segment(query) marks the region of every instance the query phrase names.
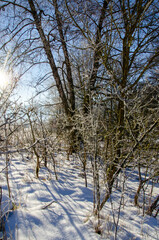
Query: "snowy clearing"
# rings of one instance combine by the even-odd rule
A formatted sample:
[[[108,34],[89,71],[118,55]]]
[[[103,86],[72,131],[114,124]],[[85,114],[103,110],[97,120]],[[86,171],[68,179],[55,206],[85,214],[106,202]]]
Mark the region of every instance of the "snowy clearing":
[[[94,229],[96,221],[92,214],[93,206],[92,178],[91,171],[88,171],[88,188],[85,187],[84,180],[81,175],[81,167],[77,160],[72,158],[68,162],[63,154],[57,155],[57,165],[58,181],[55,180],[55,176],[53,169],[50,163],[49,170],[43,167],[40,170],[40,179],[35,179],[35,162],[26,158],[22,159],[16,157],[11,160],[9,167],[9,176],[12,198],[15,209],[6,214],[6,230],[8,239],[23,240],[46,240],[72,240],[85,239],[89,240],[98,239],[114,239],[115,229],[114,219],[116,223],[117,221],[120,200],[123,201],[121,205],[119,223],[117,229],[117,239],[134,239],[141,240],[146,239],[150,240],[155,239],[159,239],[159,217],[156,218],[145,215],[144,218],[141,210],[134,206],[133,199],[135,189],[137,189],[137,176],[135,172],[129,172],[129,177],[125,185],[124,198],[121,198],[121,192],[119,186],[114,192],[110,201],[105,206],[101,212],[101,228],[102,236],[96,233]],[[4,170],[0,175],[3,196],[2,203],[3,212],[6,212],[6,207],[8,204],[8,194]],[[154,195],[158,195],[159,183],[154,186]],[[5,164],[1,157],[1,162],[0,171],[4,168]]]

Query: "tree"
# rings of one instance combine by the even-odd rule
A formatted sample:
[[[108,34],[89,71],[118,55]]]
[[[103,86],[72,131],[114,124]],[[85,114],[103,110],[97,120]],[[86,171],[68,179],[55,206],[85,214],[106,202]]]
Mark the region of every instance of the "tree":
[[[17,79],[12,76],[12,81],[10,84],[9,82],[7,86],[1,86],[0,89],[0,140],[1,144],[0,149],[0,154],[4,156],[4,160],[2,157],[1,161],[5,160],[5,167],[2,171],[6,170],[5,171],[6,181],[8,191],[8,195],[12,202],[12,194],[10,186],[9,175],[9,169],[11,158],[10,160],[10,155],[15,149],[17,147],[15,141],[14,142],[14,137],[16,133],[19,129],[20,127],[18,123],[21,117],[20,107],[17,103],[17,100],[11,100],[11,97],[13,97],[13,93],[17,83]],[[0,217],[0,223],[2,220],[1,215]],[[2,190],[0,186],[1,192],[1,196],[2,194]],[[9,205],[9,207],[13,207],[11,206]]]
[[[156,27],[156,20],[158,12],[158,8],[156,8],[155,1],[140,1],[136,2],[128,1],[117,1],[110,9],[110,17],[112,24],[112,28],[106,30],[110,37],[110,46],[103,51],[103,63],[110,76],[110,83],[116,96],[116,117],[117,124],[116,131],[116,155],[111,167],[111,172],[109,169],[109,175],[108,180],[110,187],[110,192],[111,192],[114,176],[120,169],[120,165],[125,166],[122,164],[125,157],[125,142],[128,141],[127,135],[128,135],[126,124],[127,120],[126,121],[127,114],[131,108],[129,103],[132,101],[132,91],[138,87],[139,83],[144,81],[145,75],[147,73],[153,68],[159,53],[153,45],[158,37],[158,31]],[[102,207],[106,199],[104,199],[100,206]],[[115,38],[118,38],[118,44],[116,44]],[[137,101],[137,97],[133,96],[133,99]],[[158,114],[156,114],[155,119],[158,119]],[[141,115],[141,108],[139,113]]]
[[[13,51],[12,62],[16,65],[22,64],[22,61],[27,61],[28,70],[37,64],[48,64],[50,73],[39,80],[47,79],[51,76],[54,80],[67,118],[61,121],[66,123],[67,135],[68,140],[77,150],[81,143],[88,147],[86,138],[84,143],[85,134],[78,128],[81,124],[76,116],[82,111],[83,120],[92,117],[94,123],[96,117],[94,113],[98,105],[102,112],[103,119],[98,121],[99,129],[95,135],[104,142],[105,148],[102,155],[99,150],[98,152],[104,160],[104,166],[107,182],[107,190],[105,196],[98,205],[98,210],[102,208],[112,192],[114,182],[120,173],[133,159],[135,151],[139,148],[141,144],[146,144],[150,131],[155,132],[154,128],[158,125],[158,111],[149,111],[150,116],[143,114],[143,107],[141,102],[144,98],[140,97],[141,93],[143,94],[146,84],[152,84],[152,80],[149,79],[153,76],[156,86],[156,71],[158,64],[159,53],[157,44],[159,35],[158,28],[158,18],[159,8],[157,0],[126,1],[119,0],[117,1],[98,1],[92,0],[82,1],[78,1],[78,7],[76,1],[68,0],[57,2],[56,0],[38,1],[33,0],[23,1],[11,1],[5,0],[1,2],[0,7],[4,9],[3,15],[7,15],[8,7],[13,7],[12,18],[8,18],[10,22],[10,28],[6,28],[8,21],[2,31],[3,48],[7,48],[8,44],[15,41]],[[95,153],[96,145],[93,150]],[[153,121],[149,120],[153,117]],[[89,130],[93,133],[93,129]],[[94,137],[93,141],[96,142]]]
[[[63,2],[59,3],[56,0],[52,1],[46,1],[45,4],[41,1],[37,1],[29,0],[24,3],[23,1],[17,1],[19,2],[5,0],[1,2],[1,9],[4,9],[3,15],[7,18],[7,12],[9,7],[13,7],[12,17],[15,19],[9,18],[11,28],[4,27],[2,36],[4,41],[2,48],[6,47],[12,42],[17,41],[13,48],[13,53],[12,62],[16,65],[22,64],[23,62],[27,63],[27,68],[29,69],[37,64],[43,63],[47,62],[51,71],[51,74],[54,79],[66,114],[69,119],[74,116],[75,108],[75,96],[74,83],[72,69],[72,59],[70,59],[70,50],[73,45],[71,40],[76,41],[86,33],[80,33],[77,26],[71,23],[73,17],[68,14],[68,4]],[[107,0],[103,2],[102,7],[93,0],[94,7],[91,9],[98,20],[98,24],[96,27],[96,41],[94,49],[94,62],[92,67],[92,71],[89,85],[92,85],[89,88],[93,89],[93,85],[95,85],[95,80],[99,66],[99,57],[101,37],[101,33],[105,16],[105,14],[108,4]],[[88,89],[83,104],[86,105],[84,108],[86,112],[87,104],[89,107],[89,100],[88,98],[90,89]],[[86,2],[86,11],[88,11],[91,5],[91,1],[88,1],[88,5]],[[98,9],[99,17],[95,13],[95,8],[97,5]],[[76,2],[72,1],[72,6],[76,6]],[[38,42],[40,39],[40,45]]]
[[[3,36],[5,39],[2,48],[7,47],[7,43],[8,44],[16,39],[17,41],[13,48],[13,54],[16,50],[19,52],[15,58],[12,57],[13,64],[16,65],[23,62],[23,61],[27,62],[28,69],[36,64],[45,61],[48,63],[55,81],[61,99],[67,116],[71,116],[73,114],[75,107],[75,98],[73,81],[71,71],[71,64],[69,58],[67,46],[65,39],[66,37],[64,32],[63,19],[58,6],[57,1],[47,1],[46,5],[41,2],[37,5],[35,1],[28,0],[27,2],[4,1],[1,2],[1,9],[4,8],[4,15],[7,15],[8,10],[7,6],[13,9],[12,15],[14,19],[13,21],[10,17],[9,21],[11,22],[12,27],[9,27],[8,30],[4,27],[3,31],[4,35]],[[55,62],[54,42],[62,48],[62,69],[66,67],[66,79],[62,79],[60,75],[60,71],[57,62]],[[40,59],[38,55],[40,50],[42,50],[44,54]],[[47,3],[54,13],[51,17],[52,11],[51,13],[50,9],[48,13]],[[44,25],[48,23],[48,27],[44,29]],[[55,34],[58,40],[53,39]],[[39,39],[41,44],[36,45]],[[16,59],[20,56],[20,60]],[[28,63],[30,58],[30,66]],[[39,36],[37,38],[37,31]]]

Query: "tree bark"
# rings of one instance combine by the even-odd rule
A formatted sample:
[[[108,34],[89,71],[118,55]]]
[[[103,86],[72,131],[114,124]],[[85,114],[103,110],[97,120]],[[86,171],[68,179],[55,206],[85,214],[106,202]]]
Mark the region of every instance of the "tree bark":
[[[33,17],[36,28],[40,36],[41,40],[43,44],[43,47],[49,62],[50,67],[52,71],[53,76],[55,80],[56,84],[60,97],[61,98],[64,109],[67,116],[72,116],[72,111],[71,107],[74,108],[74,103],[74,99],[71,100],[73,105],[73,106],[70,106],[68,100],[64,91],[60,77],[58,71],[54,58],[52,53],[50,44],[45,35],[41,24],[41,20],[39,17],[34,4],[33,0],[28,0],[29,6],[30,4],[31,13]],[[73,89],[72,90],[73,92]]]
[[[67,72],[67,79],[69,87],[69,92],[70,98],[69,100],[72,113],[73,115],[75,108],[75,96],[73,80],[72,75],[71,65],[70,61],[67,47],[63,32],[62,20],[61,17],[58,6],[57,1],[58,0],[53,0],[55,9],[56,21],[57,21],[58,29],[62,46],[63,51],[65,59],[66,68]]]
[[[158,211],[157,206],[159,206],[158,201],[159,203],[159,194],[149,208],[147,212],[148,216],[149,214],[151,217],[153,212],[156,208],[157,212],[155,216],[156,217],[159,210]]]
[[[102,56],[102,48],[103,46],[101,45],[102,33],[103,25],[107,8],[110,1],[111,0],[104,0],[100,15],[98,22],[97,28],[96,31],[95,48],[94,52],[93,65],[91,75],[89,81],[89,87],[88,91],[85,96],[84,101],[83,111],[87,114],[90,108],[91,102],[91,93],[95,88],[95,84],[97,80],[98,68],[99,70],[100,64],[100,60]]]

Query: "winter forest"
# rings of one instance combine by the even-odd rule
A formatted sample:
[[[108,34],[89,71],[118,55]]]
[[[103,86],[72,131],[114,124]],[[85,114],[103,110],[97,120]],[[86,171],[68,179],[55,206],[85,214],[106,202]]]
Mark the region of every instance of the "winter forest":
[[[95,240],[99,239],[112,240],[155,240],[159,239],[159,4],[158,0],[0,0],[0,7],[0,239],[7,240]],[[18,97],[18,87],[28,85],[33,89],[32,96],[25,102]]]

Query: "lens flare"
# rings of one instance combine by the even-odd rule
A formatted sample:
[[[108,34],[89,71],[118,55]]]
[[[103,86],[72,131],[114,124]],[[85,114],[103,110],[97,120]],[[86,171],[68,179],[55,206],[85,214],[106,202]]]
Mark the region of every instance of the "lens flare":
[[[8,87],[8,86],[11,82],[11,78],[10,74],[2,70],[0,70],[0,89],[4,89]]]

